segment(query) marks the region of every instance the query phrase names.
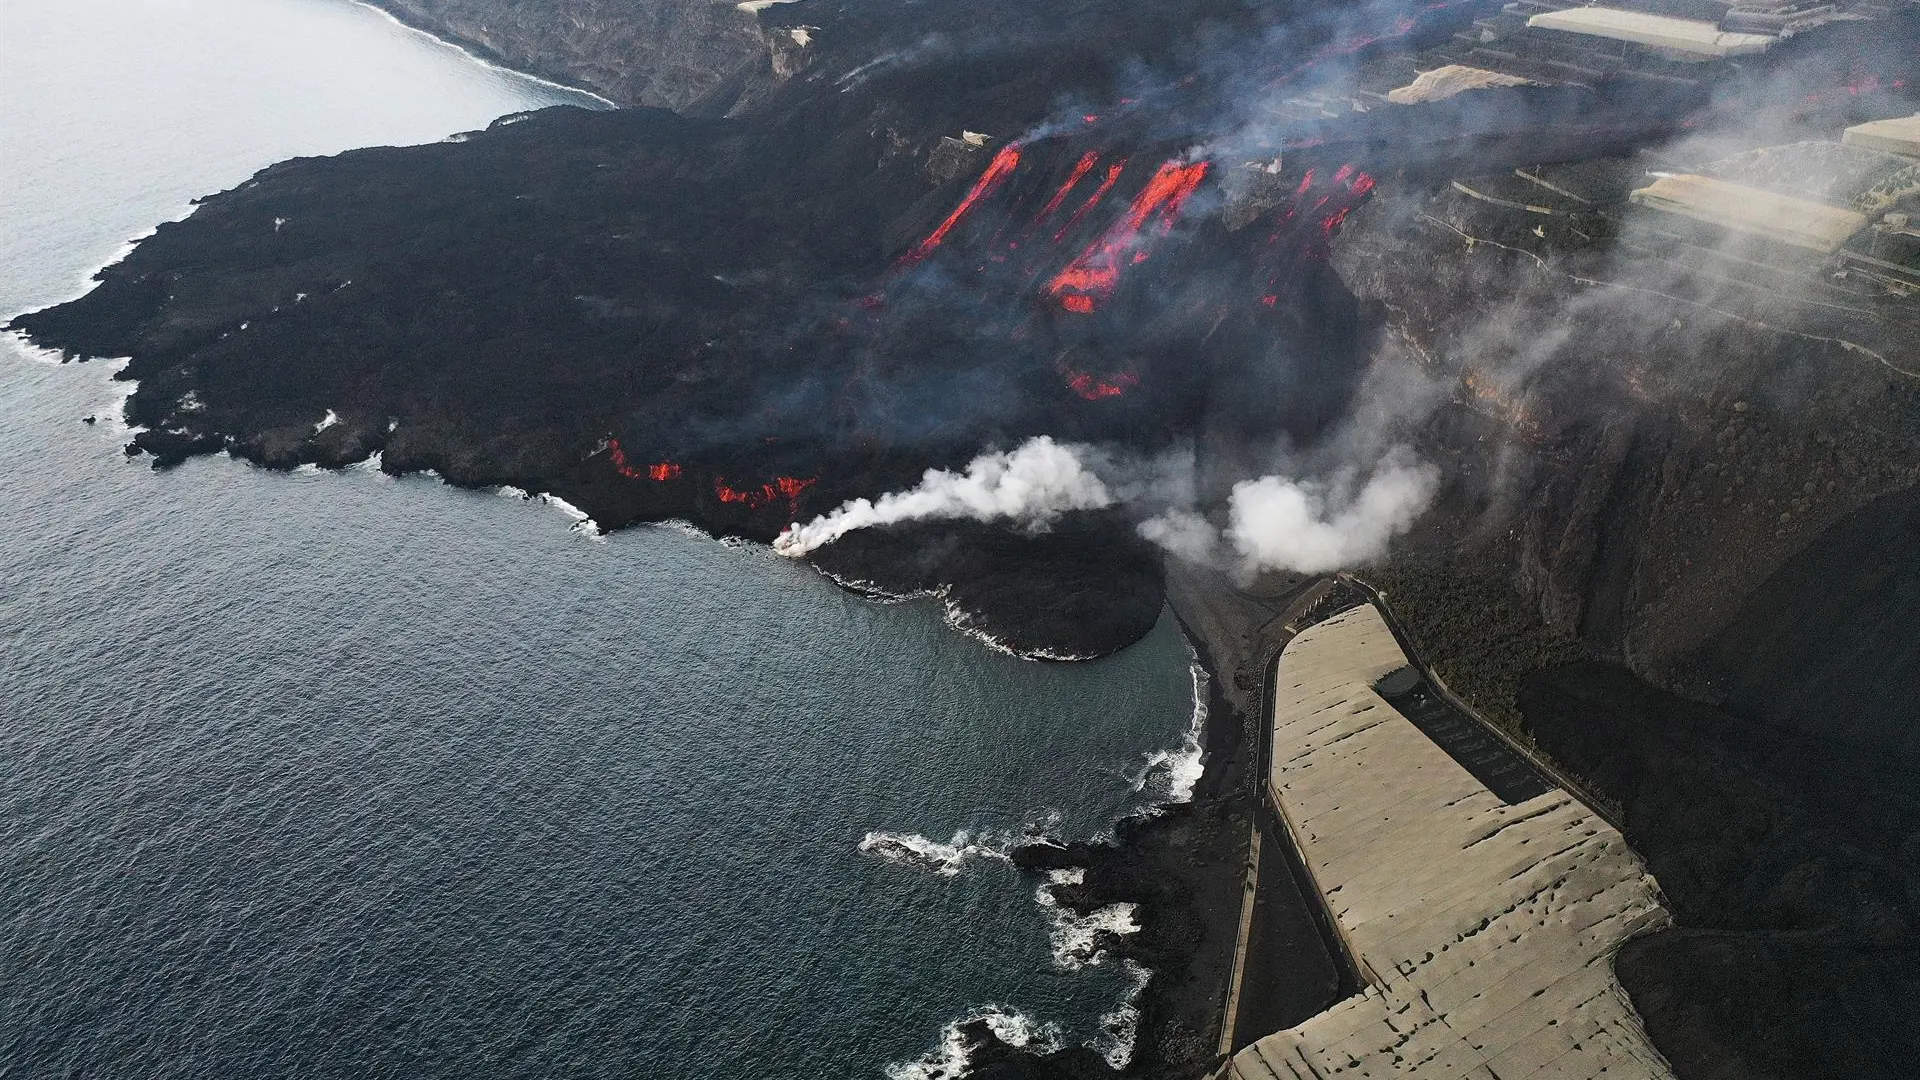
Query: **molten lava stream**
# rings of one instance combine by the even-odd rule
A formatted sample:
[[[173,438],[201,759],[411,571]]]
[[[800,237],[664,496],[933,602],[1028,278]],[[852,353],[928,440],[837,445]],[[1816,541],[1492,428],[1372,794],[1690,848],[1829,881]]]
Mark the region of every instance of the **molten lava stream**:
[[[1102,400],[1120,396],[1139,384],[1139,377],[1131,372],[1124,371],[1101,377],[1078,369],[1066,368],[1063,373],[1067,387],[1084,400],[1093,401]]]
[[[1018,166],[1022,150],[1020,142],[1009,144],[998,152],[961,202],[939,226],[904,255],[896,265],[907,266],[923,260],[939,247],[950,233],[974,208],[978,203],[1004,184]]]
[[[638,466],[631,464],[617,438],[608,440],[609,457],[618,475],[630,479],[645,479],[657,482],[664,482],[682,479],[683,467],[671,461]]]
[[[1257,295],[1261,307],[1276,308],[1279,298],[1275,286],[1301,264],[1310,261],[1324,261],[1331,256],[1330,241],[1351,213],[1367,201],[1376,184],[1373,177],[1351,165],[1343,165],[1322,183],[1315,169],[1309,169],[1294,191],[1292,198],[1274,217],[1267,243],[1277,248],[1278,265],[1269,264],[1272,272]]]
[[[1129,264],[1145,261],[1148,251],[1137,247],[1143,230],[1157,217],[1162,237],[1170,231],[1184,205],[1204,179],[1210,166],[1206,161],[1187,163],[1171,161],[1164,163],[1135,198],[1124,217],[1049,282],[1045,291],[1058,299],[1066,310],[1083,314],[1092,312],[1098,299],[1110,295],[1118,283],[1125,256]]]
[[[1124,171],[1127,164],[1127,158],[1109,166],[1102,182],[1089,198],[1071,215],[1061,229],[1054,233],[1052,238],[1055,243],[1062,241],[1103,199],[1114,186]]]
[[[799,502],[803,493],[818,482],[818,478],[798,478],[780,475],[773,482],[763,484],[757,489],[736,489],[730,486],[722,475],[714,478],[715,497],[723,504],[743,504],[750,510],[758,510],[784,499],[787,504],[789,516],[795,518],[799,516]]]
[[[1028,232],[1036,228],[1049,218],[1062,206],[1069,195],[1074,189],[1096,165],[1100,154],[1096,151],[1088,151],[1081,156],[1065,182],[1044,206],[1029,225]]]

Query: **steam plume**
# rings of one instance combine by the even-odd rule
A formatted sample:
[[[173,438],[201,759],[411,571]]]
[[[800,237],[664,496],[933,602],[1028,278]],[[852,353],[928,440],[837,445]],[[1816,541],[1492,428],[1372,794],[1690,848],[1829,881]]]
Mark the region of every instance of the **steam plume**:
[[[1273,476],[1235,484],[1232,496],[1228,537],[1251,569],[1284,569],[1302,573],[1319,573],[1375,561],[1385,556],[1389,539],[1407,530],[1436,493],[1440,475],[1434,466],[1389,462],[1373,475],[1348,504],[1335,510],[1324,487]]]
[[[939,519],[1012,520],[1031,526],[1046,526],[1064,512],[1105,508],[1115,501],[1107,486],[1082,464],[1080,449],[1040,435],[1010,452],[986,453],[974,459],[963,474],[931,468],[914,489],[882,495],[877,501],[859,497],[805,524],[793,524],[774,542],[775,551],[791,557],[802,556],[856,529],[906,521]]]
[[[1435,496],[1440,474],[1433,465],[1412,463],[1402,454],[1393,454],[1367,480],[1357,493],[1342,492],[1349,484],[1293,480],[1276,474],[1234,484],[1229,507],[1229,523],[1224,539],[1245,574],[1274,569],[1306,573],[1321,573],[1377,561],[1386,555],[1390,539],[1406,531]],[[1213,561],[1221,555],[1222,538],[1208,521],[1190,510],[1172,509],[1147,520],[1139,528],[1141,535],[1177,556],[1193,561]]]

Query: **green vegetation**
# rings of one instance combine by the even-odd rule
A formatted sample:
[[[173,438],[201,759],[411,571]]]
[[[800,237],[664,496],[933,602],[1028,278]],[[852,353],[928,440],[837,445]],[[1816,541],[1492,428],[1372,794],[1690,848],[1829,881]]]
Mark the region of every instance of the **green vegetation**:
[[[1509,590],[1496,581],[1425,567],[1392,567],[1369,571],[1360,578],[1380,591],[1423,660],[1455,693],[1489,720],[1531,745],[1517,702],[1521,679],[1533,672],[1590,658],[1588,648],[1575,637],[1550,631],[1520,606]]]

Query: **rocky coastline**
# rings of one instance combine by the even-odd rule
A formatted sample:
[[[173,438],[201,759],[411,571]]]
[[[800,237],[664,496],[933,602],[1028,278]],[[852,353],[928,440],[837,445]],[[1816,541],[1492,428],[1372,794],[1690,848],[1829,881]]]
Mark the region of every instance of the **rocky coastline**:
[[[764,543],[793,522],[1036,434],[1198,457],[1202,500],[1220,500],[1254,445],[1328,446],[1358,402],[1444,473],[1435,507],[1398,546],[1396,570],[1465,575],[1601,662],[1540,665],[1509,691],[1519,728],[1624,809],[1627,835],[1672,895],[1681,927],[1630,946],[1619,967],[1656,1040],[1684,1079],[1899,1075],[1901,1006],[1920,997],[1910,688],[1920,669],[1901,599],[1913,596],[1911,495],[1920,476],[1920,384],[1906,315],[1661,278],[1585,215],[1554,235],[1520,227],[1493,183],[1544,163],[1629,174],[1670,164],[1671,139],[1717,118],[1703,95],[1505,87],[1423,112],[1298,120],[1285,185],[1242,169],[1202,222],[1083,312],[1037,296],[1035,285],[1112,226],[1065,220],[1051,265],[1011,254],[1025,217],[1108,161],[1139,161],[1113,199],[1139,205],[1238,81],[1198,65],[1180,97],[1123,109],[1142,65],[1186,71],[1199,44],[1267,29],[1240,4],[1083,2],[1044,17],[1015,4],[947,5],[911,27],[864,3],[786,5],[746,18],[733,6],[572,1],[564,19],[483,0],[383,0],[395,16],[497,61],[653,109],[551,110],[428,147],[376,149],[276,165],[144,241],[85,297],[10,324],[68,357],[130,356],[132,454],[162,466],[223,451],[272,469],[359,464],[555,495],[609,529],[669,519]],[[1086,868],[1054,896],[1077,911],[1138,902],[1143,929],[1109,947],[1151,970],[1131,1076],[1197,1076],[1213,1063],[1251,823],[1252,746],[1273,622],[1304,578],[1266,579],[1249,590],[1163,558],[1124,508],[1069,514],[1044,531],[933,521],[855,532],[809,556],[829,576],[880,592],[940,594],[968,630],[1025,656],[1076,659],[1120,650],[1148,631],[1169,597],[1212,674],[1205,772],[1192,802],[1123,826],[1117,843],[1020,849],[1023,869]],[[1328,1006],[1344,987],[1303,899],[1262,916],[1311,976],[1266,981],[1259,1022],[1283,1027]],[[1877,80],[1790,113],[1783,140],[1821,132],[1911,98],[1911,77]],[[1085,1049],[1035,1059],[972,1029],[977,1077],[1093,1077],[1107,1068]],[[1314,201],[1347,200],[1297,234],[1231,225]],[[1404,49],[1453,38],[1484,5],[1413,23]],[[1485,600],[1439,620],[1472,652]],[[1424,408],[1397,412],[1369,393],[1404,381]],[[953,44],[998,22],[991,49]],[[1195,302],[1199,294],[1236,290],[1240,307]],[[1884,33],[1920,42],[1913,18]],[[1599,119],[1569,136],[1567,111]]]
[[[728,0],[556,0],[536,5],[499,3],[492,0],[361,0],[408,25],[461,48],[482,59],[564,85],[587,90],[623,106],[645,106],[681,110],[693,108],[730,83],[741,84],[752,70],[769,62],[771,50],[755,19]]]
[[[1220,1062],[1221,1030],[1241,915],[1251,832],[1256,826],[1257,722],[1231,688],[1242,673],[1234,665],[1234,654],[1250,636],[1259,637],[1264,626],[1210,616],[1194,608],[1199,590],[1219,590],[1221,582],[1184,580],[1173,592],[1176,613],[1209,676],[1201,776],[1190,801],[1166,806],[1153,816],[1123,820],[1111,841],[1027,844],[1012,851],[1014,865],[1036,876],[1065,868],[1085,871],[1078,883],[1051,886],[1055,901],[1084,915],[1117,903],[1135,903],[1139,931],[1103,942],[1114,955],[1153,973],[1136,1005],[1140,1013],[1134,1056],[1124,1075],[1168,1080],[1206,1075]],[[1316,922],[1317,898],[1306,896],[1277,852],[1265,862],[1264,901],[1257,924],[1264,961],[1285,969],[1255,974],[1257,1006],[1242,1013],[1242,1026],[1297,1024],[1330,1006],[1347,991]],[[1003,1045],[983,1028],[973,1032],[972,1077],[1014,1080],[1099,1080],[1116,1074],[1099,1056],[1077,1047],[1043,1056]],[[1283,596],[1312,584],[1296,580],[1281,586]]]

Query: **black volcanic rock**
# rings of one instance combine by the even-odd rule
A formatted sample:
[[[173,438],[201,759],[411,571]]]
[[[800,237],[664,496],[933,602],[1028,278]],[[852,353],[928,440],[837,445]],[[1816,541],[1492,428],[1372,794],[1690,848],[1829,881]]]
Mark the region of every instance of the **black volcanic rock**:
[[[757,69],[770,69],[779,44],[760,34],[757,21],[731,0],[371,0],[375,4],[410,25],[510,67],[597,92],[621,104],[683,109]]]
[[[826,78],[918,33],[872,4],[839,9],[806,76],[775,86],[751,117],[697,120],[658,110],[547,110],[432,146],[371,149],[280,164],[157,231],[81,300],[17,319],[15,326],[72,356],[128,355],[135,444],[161,466],[220,448],[268,467],[343,466],[379,452],[388,471],[431,469],[458,485],[505,484],[562,495],[608,527],[669,518],[760,540],[846,499],[911,485],[923,471],[1040,434],[1152,452],[1196,437],[1310,441],[1342,414],[1380,315],[1356,302],[1327,267],[1318,218],[1271,246],[1261,229],[1230,230],[1202,214],[1137,254],[1095,313],[1069,310],[1043,281],[1096,251],[1112,228],[1150,236],[1177,224],[1163,175],[1177,167],[1196,191],[1206,165],[1181,163],[1189,139],[1181,114],[1158,105],[1010,145],[1068,98],[1107,95],[1141,57],[1169,57],[1221,23],[1259,24],[1252,10],[1230,2],[1151,10],[1112,0],[1080,5],[1099,33],[1071,34],[1021,8],[997,11],[1036,33],[985,57],[962,50],[848,82]],[[1084,656],[1135,640],[1158,612],[1158,587],[1137,542],[1098,540],[1092,560],[1063,540],[1005,542],[977,529],[946,561],[940,582],[983,631],[1032,651]],[[973,201],[970,218],[941,225],[998,155],[1019,166]],[[1064,199],[1088,155],[1113,164],[1106,186]],[[1366,190],[1346,174],[1299,198],[1359,202]],[[944,182],[929,178],[928,161],[943,146],[966,166]],[[971,125],[997,134],[989,148],[952,150],[952,136]],[[994,12],[942,9],[932,22],[977,25]],[[1233,277],[1238,300],[1222,306],[1214,296]]]
[[[1205,456],[1279,443],[1310,447],[1341,418],[1378,342],[1387,308],[1358,301],[1330,266],[1328,242],[1373,189],[1365,168],[1413,170],[1461,156],[1517,162],[1593,152],[1594,136],[1556,137],[1568,109],[1588,109],[1626,142],[1669,129],[1698,96],[1524,87],[1422,107],[1295,124],[1300,185],[1189,158],[1196,133],[1232,123],[1248,76],[1344,31],[1309,21],[1293,35],[1262,36],[1289,11],[1217,0],[1170,4],[1085,0],[1040,11],[1016,5],[801,4],[762,13],[764,32],[809,28],[803,66],[761,80],[736,119],[697,119],[657,110],[547,110],[432,146],[374,149],[279,164],[154,234],[80,300],[15,320],[38,341],[72,355],[129,355],[136,443],[162,465],[219,448],[269,467],[348,464],[379,452],[389,471],[433,469],[451,482],[556,492],[609,528],[668,517],[759,540],[848,499],[910,486],[922,472],[1042,433],[1146,454],[1197,442]],[[1006,548],[977,530],[939,575],[951,600],[1027,650],[1080,655],[1130,641],[1153,606],[1136,547],[1101,570],[1055,541]],[[1469,9],[1422,15],[1410,33],[1443,36]],[[1039,574],[1061,575],[1046,609],[1019,599]],[[1271,215],[1262,227],[1217,210],[1239,198]],[[984,148],[956,138],[966,129],[989,133]]]
[[[1540,742],[1617,799],[1686,929],[1634,943],[1619,963],[1656,1040],[1686,1076],[1903,1076],[1916,977],[1910,639],[1876,632],[1912,607],[1907,501],[1920,475],[1920,366],[1911,316],[1762,287],[1726,290],[1657,269],[1679,238],[1657,235],[1651,260],[1621,262],[1621,208],[1489,201],[1523,170],[1564,161],[1638,178],[1674,138],[1775,95],[1774,76],[1810,52],[1834,92],[1788,104],[1781,138],[1830,139],[1841,124],[1911,106],[1920,32],[1912,15],[1786,39],[1766,58],[1471,93],[1411,108],[1323,108],[1306,73],[1317,60],[1344,71],[1386,51],[1376,6],[1132,0],[808,0],[763,11],[749,32],[725,3],[649,38],[667,0],[387,0],[386,6],[493,55],[667,110],[545,110],[440,144],[284,162],[157,231],[80,299],[12,324],[71,356],[131,356],[133,452],[163,466],[220,449],[271,468],[382,459],[385,469],[559,494],[609,528],[680,517],[712,532],[768,540],[789,524],[1041,433],[1141,456],[1195,446],[1209,500],[1286,449],[1322,452],[1366,380],[1445,400],[1380,424],[1445,469],[1439,504],[1408,545],[1419,554],[1509,581],[1543,620],[1669,684],[1726,694],[1745,714],[1682,700],[1609,666],[1570,668],[1531,682],[1521,703]],[[1123,511],[1067,516],[1042,533],[977,522],[927,522],[852,533],[812,557],[854,587],[942,594],[961,624],[1028,655],[1094,656],[1139,639],[1161,614],[1162,572]],[[1142,1017],[1148,1075],[1203,1073],[1238,902],[1247,796],[1216,755],[1199,802],[1126,830],[1127,848],[1022,849],[1022,867],[1087,866],[1065,905],[1140,901],[1146,927],[1124,947],[1157,972]],[[1407,46],[1483,50],[1498,0],[1425,7],[1388,31]],[[1080,1050],[1042,1060],[1000,1052],[977,1027],[979,1075],[1085,1075],[1099,1066]],[[1306,1012],[1332,999],[1339,977],[1326,957],[1287,994]],[[1862,530],[1794,558],[1855,510]]]
[[[1144,636],[1161,616],[1163,587],[1158,552],[1135,534],[1130,520],[1118,513],[1075,514],[1042,533],[1020,533],[981,523],[926,522],[856,531],[813,553],[809,559],[841,582],[893,595],[933,592],[940,594],[964,627],[1018,653],[1064,659],[1106,655]]]

